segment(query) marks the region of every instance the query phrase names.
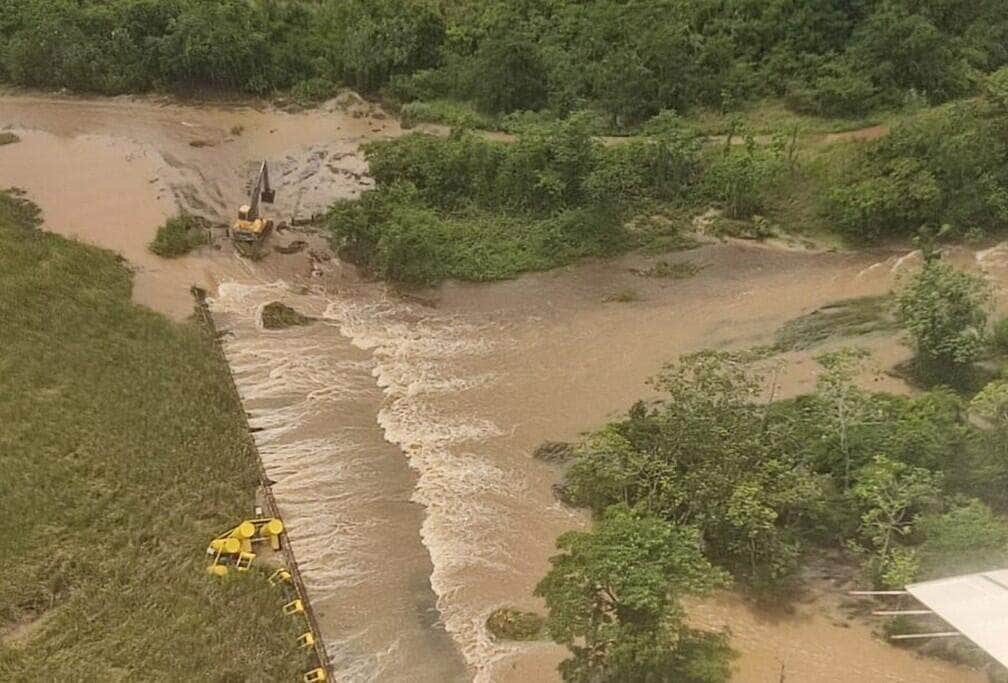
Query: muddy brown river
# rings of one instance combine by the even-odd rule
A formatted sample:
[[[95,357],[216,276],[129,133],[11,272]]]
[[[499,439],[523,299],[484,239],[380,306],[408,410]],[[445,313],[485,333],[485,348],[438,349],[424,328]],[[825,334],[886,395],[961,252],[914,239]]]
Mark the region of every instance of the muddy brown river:
[[[236,256],[224,240],[179,260],[161,260],[145,250],[159,223],[181,208],[224,222],[241,202],[255,160],[269,159],[278,188],[274,218],[288,222],[317,214],[336,198],[354,196],[371,185],[358,145],[369,138],[400,134],[396,121],[351,97],[310,113],[284,113],[267,107],[199,105],[144,99],[90,99],[9,95],[0,97],[0,126],[15,130],[22,142],[0,148],[0,185],[21,187],[44,210],[45,228],[120,252],[136,272],[136,302],[180,319],[191,311],[190,284],[207,287],[228,357],[321,625],[324,642],[340,681],[553,681],[564,650],[552,644],[496,643],[482,626],[488,614],[501,605],[543,609],[531,595],[563,530],[587,527],[588,518],[557,503],[550,489],[557,472],[529,456],[541,441],[575,439],[648,394],[647,379],[680,354],[709,347],[742,348],[769,342],[781,323],[837,299],[885,292],[913,259],[896,253],[813,253],[746,244],[714,244],[662,258],[693,261],[704,268],[687,280],[645,279],[630,272],[651,262],[641,255],[590,263],[493,284],[449,284],[405,298],[327,256],[318,237],[290,231],[273,236],[274,244],[305,238],[313,248],[290,256],[274,253],[255,265]],[[976,672],[891,647],[858,622],[845,622],[830,584],[824,583],[789,616],[761,614],[729,592],[691,606],[691,618],[700,625],[731,628],[739,681],[778,681],[783,666],[788,681],[983,681]],[[306,328],[264,331],[258,317],[264,304],[280,300],[319,320]],[[817,369],[807,353],[785,357],[781,388],[792,393],[812,387]],[[960,256],[1004,283],[1008,250],[1002,246]],[[905,356],[899,344],[885,338],[869,340],[878,370]],[[634,289],[636,301],[607,303],[613,293]]]

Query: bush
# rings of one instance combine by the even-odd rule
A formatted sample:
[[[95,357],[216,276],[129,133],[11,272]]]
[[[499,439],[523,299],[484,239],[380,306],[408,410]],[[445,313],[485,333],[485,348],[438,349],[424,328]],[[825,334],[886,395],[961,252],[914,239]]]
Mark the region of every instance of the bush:
[[[339,203],[331,213],[329,223],[335,243],[345,255],[382,277],[415,284],[430,284],[447,277],[481,280],[494,279],[563,264],[583,256],[612,254],[635,243],[623,226],[626,210],[645,201],[680,201],[696,181],[700,142],[695,134],[681,126],[648,140],[607,148],[589,134],[591,117],[578,115],[566,121],[528,131],[512,143],[492,142],[467,132],[455,132],[448,138],[419,134],[369,144],[365,150],[377,188],[355,201]]]
[[[1003,67],[989,75],[984,82],[983,92],[987,100],[1002,114],[1008,114],[1008,67]]]
[[[150,251],[160,256],[168,258],[178,257],[186,254],[198,247],[209,243],[208,224],[199,217],[183,214],[169,220],[158,229],[155,239],[149,245]]]
[[[1002,134],[999,121],[980,103],[962,102],[917,114],[896,125],[888,135],[867,144],[838,187],[827,192],[823,204],[824,217],[850,237],[867,240],[912,234],[923,226],[946,226],[945,234],[990,233],[1008,226],[1008,141]]]
[[[330,98],[336,91],[336,86],[332,82],[325,78],[319,77],[315,77],[310,79],[300,81],[291,88],[291,97],[300,104],[305,105],[309,105],[317,103]]]
[[[767,207],[770,192],[787,167],[779,152],[758,146],[750,136],[744,146],[726,145],[722,152],[714,157],[704,170],[702,183],[705,196],[721,204],[727,217],[735,219],[748,218],[762,211]]]
[[[833,60],[826,63],[819,71],[818,75],[808,84],[793,84],[788,92],[788,103],[797,111],[812,113],[823,116],[844,116],[851,117],[862,116],[874,107],[878,89],[864,73],[844,60]]]
[[[897,296],[897,317],[910,335],[917,353],[924,361],[946,367],[962,366],[975,360],[984,351],[988,310],[991,298],[991,288],[982,277],[955,270],[949,264],[933,259],[928,261],[922,271],[911,280]]]
[[[446,278],[482,281],[511,277],[525,271],[547,269],[587,255],[606,255],[626,247],[628,240],[616,215],[606,211],[578,209],[564,210],[544,218],[529,218],[474,209],[453,213],[444,213],[426,204],[415,187],[407,183],[367,192],[358,200],[338,203],[331,210],[327,222],[334,245],[348,259],[363,266],[379,277],[414,285],[434,284]]]
[[[1008,354],[1008,318],[1003,318],[992,325],[991,334],[991,341],[994,348],[1001,354]]]
[[[681,598],[691,594],[703,594],[725,583],[727,577],[701,555],[699,533],[688,527],[680,527],[617,504],[607,510],[592,533],[568,532],[557,541],[561,553],[550,560],[552,568],[535,589],[544,598],[549,610],[547,625],[553,638],[569,647],[572,656],[559,666],[565,681],[691,681],[718,682],[728,680],[731,653],[722,635],[693,630],[687,626]]]

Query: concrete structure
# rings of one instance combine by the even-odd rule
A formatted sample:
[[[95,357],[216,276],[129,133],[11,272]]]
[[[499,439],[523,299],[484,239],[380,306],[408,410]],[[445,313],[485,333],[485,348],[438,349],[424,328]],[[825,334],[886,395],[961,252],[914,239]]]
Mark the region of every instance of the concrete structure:
[[[987,652],[1002,665],[1008,666],[1008,569],[957,576],[920,583],[908,585],[906,591],[957,631]]]

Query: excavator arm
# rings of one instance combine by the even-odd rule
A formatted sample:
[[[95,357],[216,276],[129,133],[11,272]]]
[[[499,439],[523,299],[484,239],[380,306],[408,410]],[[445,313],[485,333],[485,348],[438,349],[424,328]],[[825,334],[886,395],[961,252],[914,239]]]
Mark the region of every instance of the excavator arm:
[[[246,220],[255,220],[259,218],[259,205],[260,201],[270,204],[275,200],[275,191],[270,187],[268,165],[266,161],[263,161],[255,184],[252,189],[249,200]]]

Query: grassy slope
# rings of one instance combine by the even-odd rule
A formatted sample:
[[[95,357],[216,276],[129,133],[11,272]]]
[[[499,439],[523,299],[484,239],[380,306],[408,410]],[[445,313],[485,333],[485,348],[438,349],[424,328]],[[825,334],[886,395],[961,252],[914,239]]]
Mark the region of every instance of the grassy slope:
[[[250,512],[257,476],[241,414],[230,392],[228,375],[207,332],[193,323],[180,325],[130,303],[131,276],[113,254],[37,231],[24,204],[0,194],[0,521],[0,680],[290,680],[308,664],[293,642],[303,626],[281,615],[282,596],[258,571],[220,583],[206,576],[204,550],[210,537]]]

